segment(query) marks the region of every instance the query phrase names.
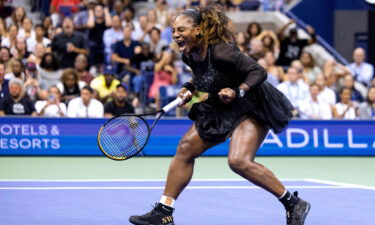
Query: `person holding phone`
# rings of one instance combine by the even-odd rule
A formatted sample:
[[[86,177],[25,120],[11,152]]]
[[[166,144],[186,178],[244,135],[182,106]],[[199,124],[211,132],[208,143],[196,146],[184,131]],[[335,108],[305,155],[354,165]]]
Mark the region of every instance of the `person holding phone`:
[[[49,117],[65,117],[66,115],[66,106],[65,104],[60,102],[61,95],[60,91],[57,87],[57,86],[54,85],[48,88],[48,99],[43,101],[37,101],[35,105],[35,106],[38,116]]]

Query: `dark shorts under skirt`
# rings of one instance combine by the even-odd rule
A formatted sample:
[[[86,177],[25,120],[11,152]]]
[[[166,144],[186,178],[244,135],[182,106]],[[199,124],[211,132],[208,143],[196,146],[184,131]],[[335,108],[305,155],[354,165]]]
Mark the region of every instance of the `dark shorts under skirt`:
[[[218,143],[225,141],[233,132],[242,121],[249,117],[253,118],[263,126],[271,127],[275,133],[280,133],[285,129],[288,123],[293,116],[292,112],[293,107],[284,94],[267,82],[265,82],[255,87],[254,87],[242,98],[238,98],[227,104],[222,103],[216,95],[209,95],[209,97],[206,101],[194,104],[189,114],[189,118],[195,121],[195,126],[197,131],[201,138],[211,142]]]

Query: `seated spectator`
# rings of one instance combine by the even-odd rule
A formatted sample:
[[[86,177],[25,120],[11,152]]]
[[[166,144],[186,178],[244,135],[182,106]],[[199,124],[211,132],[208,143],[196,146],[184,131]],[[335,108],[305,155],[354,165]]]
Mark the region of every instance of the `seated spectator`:
[[[159,23],[158,22],[158,16],[155,9],[150,9],[152,10],[148,10],[147,15],[149,30],[150,33],[151,29],[155,27],[161,30],[162,28],[163,30],[163,26]]]
[[[114,95],[116,88],[120,83],[120,81],[115,78],[116,74],[114,70],[111,66],[107,66],[103,72],[103,74],[93,79],[90,85],[93,90],[99,95],[97,96],[100,101],[104,103],[110,101]]]
[[[358,104],[364,101],[364,97],[362,95],[357,89],[355,86],[354,81],[354,77],[349,74],[345,76],[343,82],[343,87],[351,89],[351,102],[352,100],[356,107]]]
[[[106,30],[105,31],[103,35],[104,48],[105,56],[105,63],[109,65],[111,61],[112,49],[115,43],[119,41],[123,40],[123,32],[121,24],[121,20],[119,16],[115,14],[112,18],[112,27]]]
[[[263,44],[261,40],[257,39],[252,39],[250,43],[250,49],[249,54],[252,59],[257,60],[264,57],[265,53],[263,46]]]
[[[107,103],[106,104],[104,108],[104,116],[107,117],[111,117],[126,113],[134,113],[134,108],[130,102],[129,102],[127,90],[125,86],[121,84],[117,85],[116,90],[114,94],[113,100]]]
[[[176,17],[176,12],[174,11],[169,11],[167,17],[167,25],[162,31],[161,35],[161,39],[167,42],[169,46],[173,41],[172,34],[172,29],[173,23]]]
[[[64,117],[66,114],[66,106],[65,104],[60,102],[61,94],[57,86],[54,85],[49,87],[48,92],[48,99],[43,101],[37,101],[35,105],[36,111],[38,115],[38,116],[51,117]]]
[[[6,68],[6,73],[11,73],[12,70],[11,65],[11,53],[9,48],[5,46],[1,46],[0,49],[0,62],[4,64]]]
[[[123,4],[122,0],[115,0],[113,4],[113,8],[111,12],[112,17],[113,16],[118,15],[116,16],[121,16],[123,14],[124,10],[124,2]],[[125,9],[128,10],[130,9]]]
[[[333,114],[334,118],[351,120],[356,119],[356,109],[352,101],[351,100],[352,90],[349,88],[345,87],[340,90],[340,102],[337,103],[333,108]]]
[[[16,42],[16,46],[15,50],[13,54],[14,58],[16,58],[20,59],[25,63],[27,59],[30,55],[30,53],[27,49],[26,41],[25,38],[21,37],[18,37]]]
[[[35,26],[35,38],[28,38],[27,41],[27,48],[29,52],[34,53],[35,53],[35,48],[37,43],[40,43],[44,45],[44,47],[48,47],[51,43],[51,40],[45,37],[44,38],[45,32],[45,31],[42,25],[40,24],[39,24]]]
[[[371,81],[374,77],[374,69],[373,65],[370,64],[365,62],[366,54],[365,55],[365,50],[362,48],[356,48],[353,53],[353,58],[354,62],[349,65],[348,68],[351,72],[355,80],[365,85],[366,86],[370,86]]]
[[[45,32],[44,36],[50,40],[52,40],[52,34],[54,29],[54,25],[52,20],[50,16],[45,16],[42,21],[42,25],[45,31]]]
[[[75,60],[75,65],[74,69],[75,69],[79,76],[81,81],[83,81],[87,84],[85,85],[89,85],[94,78],[92,74],[88,71],[88,60],[86,55],[82,54],[81,54],[77,56]]]
[[[78,5],[80,4],[80,0],[52,0],[50,6],[50,12],[51,14],[55,14],[68,15],[69,16],[78,11]]]
[[[104,48],[103,35],[106,29],[108,29],[112,24],[112,20],[109,11],[108,7],[98,4],[93,10],[89,10],[89,17],[87,23],[88,32],[89,52],[89,62],[91,66],[99,66],[103,64],[104,60]]]
[[[366,101],[360,104],[358,108],[358,117],[361,119],[375,120],[375,86],[371,86],[368,91],[367,97]]]
[[[265,59],[263,58],[262,58],[257,61],[259,65],[261,65],[267,72],[267,79],[266,81],[275,87],[279,84],[279,80],[278,77],[273,74],[269,72],[268,65]]]
[[[299,80],[298,70],[297,69],[293,67],[289,67],[287,71],[287,76],[288,80],[281,83],[277,86],[278,89],[282,92],[283,92],[297,110],[298,108],[298,104],[300,101],[304,101],[309,100],[310,96],[308,86],[302,82],[300,78]]]
[[[6,97],[0,100],[0,116],[9,115],[28,115],[35,116],[37,115],[33,104],[29,99],[24,96],[25,91],[23,86],[23,82],[21,80],[17,79],[12,79],[9,83],[9,96]]]
[[[246,32],[246,38],[248,43],[249,43],[254,39],[258,37],[258,36],[262,31],[262,29],[259,23],[257,22],[252,22],[248,24]]]
[[[316,78],[316,83],[318,86],[320,91],[318,95],[318,99],[325,102],[331,106],[335,105],[337,101],[335,92],[326,85],[326,78],[323,74],[319,74]]]
[[[300,39],[298,36],[298,32],[297,28],[293,28],[289,30],[289,35],[287,38],[284,34],[285,29],[289,26],[296,23],[292,20],[291,20],[279,30],[277,34],[280,41],[280,52],[277,64],[283,66],[289,66],[293,60],[299,59],[303,49],[306,46],[312,44],[316,42],[316,38],[315,31],[311,26],[307,26],[307,31],[310,35],[310,39]]]
[[[27,17],[23,19],[22,23],[22,27],[19,29],[17,37],[21,37],[27,40],[30,38],[35,39],[35,32],[33,28],[33,23],[31,19]]]
[[[74,19],[74,26],[76,31],[79,32],[84,35],[87,35],[86,30],[87,32],[87,23],[89,15],[89,11],[94,9],[97,3],[97,0],[83,0],[82,3],[83,6],[78,13],[75,14]]]
[[[38,98],[42,98],[43,99],[47,97],[47,95],[46,91],[40,90],[38,78],[38,71],[34,62],[27,62],[25,68],[25,74],[26,80],[24,84],[25,91],[27,95],[28,98],[34,103]]]
[[[47,50],[43,43],[37,43],[35,46],[34,54],[30,55],[27,61],[29,62],[33,62],[39,67],[42,60],[43,56],[47,51]]]
[[[337,89],[337,82],[346,75],[349,74],[350,74],[350,72],[347,67],[337,62],[333,59],[328,59],[330,60],[326,60],[323,66],[323,75],[324,75],[326,79],[326,83],[327,87],[328,87],[335,90]]]
[[[74,32],[74,27],[72,19],[68,17],[64,17],[62,24],[63,31],[55,36],[52,41],[51,45],[52,51],[56,53],[58,59],[61,64],[62,68],[73,67],[75,58],[79,54],[88,54],[88,49],[87,51],[84,37],[80,33]]]
[[[2,38],[1,42],[1,46],[4,46],[9,48],[12,53],[15,49],[18,32],[18,27],[16,25],[12,25],[8,27],[7,34]]]
[[[67,111],[67,115],[68,117],[77,118],[99,118],[103,117],[104,113],[104,111],[103,104],[99,101],[95,99],[93,95],[94,93],[92,88],[88,86],[86,86],[82,88],[80,96],[71,100],[68,105]]]
[[[7,26],[9,27],[11,25],[16,25],[18,27],[22,27],[22,22],[26,16],[26,12],[24,8],[20,6],[19,6],[14,9],[14,10],[11,17],[7,18]]]
[[[273,31],[269,30],[265,30],[265,31],[258,35],[257,39],[259,39],[262,41],[263,47],[265,52],[270,51],[276,56],[278,56],[280,52],[280,44],[276,35]]]
[[[157,59],[161,57],[162,49],[167,46],[168,46],[168,43],[161,39],[161,32],[159,28],[153,27],[150,32],[150,40],[151,38],[150,46],[151,52],[153,52]]]
[[[2,63],[0,63],[0,100],[9,95],[9,80],[7,79],[5,79],[5,65]]]
[[[60,68],[59,62],[56,57],[53,53],[45,53],[40,64],[40,67],[38,71],[39,73],[39,77],[40,87],[41,89],[46,90],[51,86],[53,85],[57,85],[61,77],[62,71]]]
[[[5,76],[5,79],[11,80],[16,78],[22,80],[20,81],[25,81],[26,77],[25,78],[24,68],[25,70],[24,65],[21,59],[13,59],[11,63],[11,73],[7,73]]]
[[[138,18],[138,22],[139,26],[138,27],[135,23],[134,30],[134,31],[132,34],[132,39],[135,40],[140,41],[138,42],[150,43],[150,39],[149,32],[152,28],[148,22],[148,20],[147,15],[141,14]]]
[[[300,60],[303,66],[303,71],[304,77],[307,82],[308,83],[313,84],[311,83],[315,83],[317,75],[322,73],[321,69],[317,66],[315,65],[315,61],[311,53],[305,52],[303,52],[300,57]]]
[[[242,32],[237,32],[236,39],[236,44],[238,48],[239,48],[242,53],[244,53],[244,54],[249,56],[249,43],[247,41],[245,34]]]
[[[85,86],[85,82],[79,80],[79,75],[75,70],[71,69],[65,69],[62,73],[61,78],[61,82],[58,83],[57,86],[62,94],[61,95],[61,101],[66,103],[67,104],[71,99],[76,98],[80,96],[81,89]]]
[[[161,108],[160,107],[159,88],[162,86],[166,86],[175,84],[177,81],[177,72],[173,64],[173,56],[171,52],[169,51],[163,51],[161,59],[157,62],[155,63],[154,72],[154,77],[153,82],[148,93],[149,97],[155,99],[155,103],[157,108]]]
[[[332,119],[332,111],[330,105],[318,98],[319,91],[319,87],[317,84],[313,84],[311,85],[310,86],[310,94],[311,98],[299,102],[298,105],[299,114],[301,119]]]
[[[131,64],[131,59],[137,54],[141,52],[140,42],[132,40],[131,35],[132,29],[128,26],[127,26],[123,28],[123,33],[124,39],[115,43],[111,59],[113,63],[117,63],[117,68],[115,73],[120,74],[120,79],[122,79],[122,75],[130,70],[134,69]]]
[[[280,66],[278,66],[274,63],[276,63],[276,60],[273,52],[267,51],[265,54],[264,58],[266,62],[267,66],[267,72],[277,77],[278,81],[278,82],[282,82],[282,81],[286,80],[286,75],[285,77],[284,69]]]

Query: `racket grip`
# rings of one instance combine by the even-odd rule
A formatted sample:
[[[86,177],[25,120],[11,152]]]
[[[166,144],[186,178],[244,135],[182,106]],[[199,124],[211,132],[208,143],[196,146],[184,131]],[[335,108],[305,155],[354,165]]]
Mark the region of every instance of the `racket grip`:
[[[176,99],[167,105],[162,108],[162,110],[166,113],[170,111],[175,108],[183,102],[183,99],[181,97],[177,97]],[[192,92],[188,91],[184,94],[184,97],[191,93]]]

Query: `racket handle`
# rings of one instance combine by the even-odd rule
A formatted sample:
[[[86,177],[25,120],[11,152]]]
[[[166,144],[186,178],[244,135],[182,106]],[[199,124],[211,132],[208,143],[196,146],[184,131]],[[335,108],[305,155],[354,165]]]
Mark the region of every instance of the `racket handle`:
[[[176,99],[167,105],[162,108],[162,110],[166,113],[175,108],[183,102],[183,99],[181,97],[177,97]],[[184,94],[184,98],[185,97],[189,94],[192,94],[190,93],[192,92],[188,91]]]

